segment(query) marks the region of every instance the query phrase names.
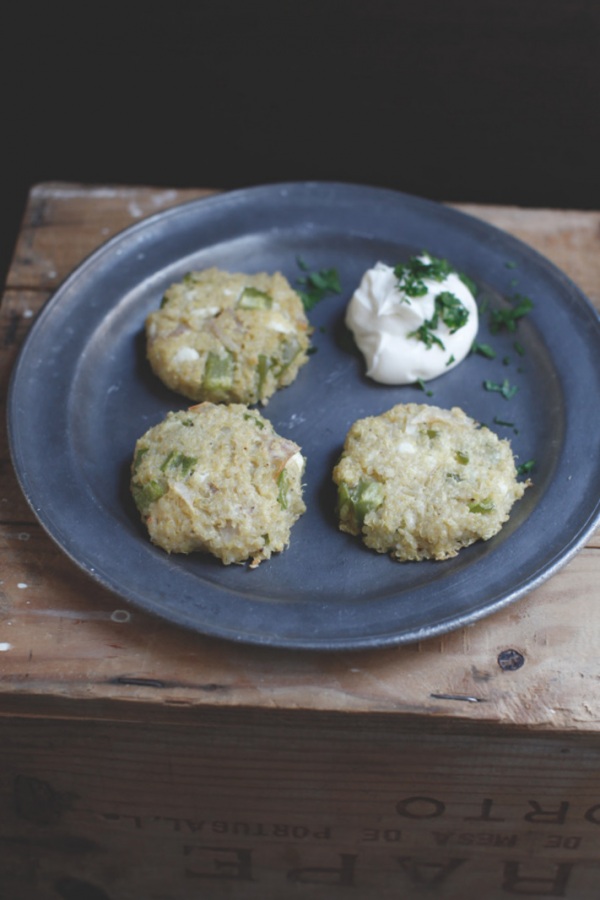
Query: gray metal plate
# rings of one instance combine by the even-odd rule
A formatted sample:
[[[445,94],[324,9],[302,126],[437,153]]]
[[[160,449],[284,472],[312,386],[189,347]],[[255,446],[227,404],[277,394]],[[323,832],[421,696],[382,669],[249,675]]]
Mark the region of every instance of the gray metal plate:
[[[128,602],[198,632],[243,642],[293,648],[342,649],[384,646],[421,640],[473,622],[517,599],[549,577],[581,547],[600,518],[600,318],[578,288],[547,260],[510,236],[475,219],[429,201],[387,190],[335,183],[294,183],[245,189],[185,204],[143,221],[110,240],[69,277],[43,309],[30,332],[13,373],[9,398],[9,429],[12,457],[23,491],[46,531],[83,570]],[[293,528],[291,547],[255,570],[222,564],[205,555],[169,556],[149,543],[128,493],[129,465],[135,440],[169,410],[186,407],[186,400],[165,389],[151,373],[145,359],[143,328],[146,315],[157,306],[166,287],[191,269],[214,265],[234,271],[281,270],[293,284],[301,274],[298,256],[314,269],[337,267],[344,293],[322,301],[310,314],[317,350],[292,386],[279,392],[264,410],[279,433],[299,442],[307,459],[305,499],[309,510]],[[468,547],[450,561],[400,564],[371,551],[336,527],[331,471],[349,426],[356,418],[382,412],[397,403],[411,401],[458,407],[510,439],[520,462],[535,458],[534,485],[514,508],[509,522],[493,540]],[[430,384],[431,397],[416,386],[384,387],[365,379],[362,359],[347,343],[343,323],[344,308],[365,269],[380,259],[394,264],[423,249],[448,259],[477,283],[481,300],[496,308],[517,290],[533,299],[535,309],[520,323],[517,338],[526,353],[521,357],[513,350],[514,335],[489,336],[485,315],[478,340],[491,342],[499,353],[494,361],[476,355]],[[511,401],[483,389],[484,378],[499,382],[506,378],[519,387]],[[493,425],[494,418],[515,423],[515,428]]]

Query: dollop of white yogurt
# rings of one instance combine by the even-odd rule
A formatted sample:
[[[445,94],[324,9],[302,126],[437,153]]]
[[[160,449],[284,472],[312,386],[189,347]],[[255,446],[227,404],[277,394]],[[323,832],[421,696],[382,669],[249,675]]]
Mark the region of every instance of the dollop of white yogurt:
[[[478,329],[478,313],[476,301],[472,293],[456,272],[450,271],[443,278],[421,277],[427,292],[420,296],[409,296],[402,287],[394,267],[378,261],[374,267],[366,271],[347,308],[346,321],[367,364],[367,375],[378,382],[393,385],[407,384],[433,379],[458,365],[470,351]],[[444,322],[435,298],[446,292],[454,296],[468,313],[465,323],[454,329]],[[422,255],[417,258],[424,262],[432,261],[430,256]]]

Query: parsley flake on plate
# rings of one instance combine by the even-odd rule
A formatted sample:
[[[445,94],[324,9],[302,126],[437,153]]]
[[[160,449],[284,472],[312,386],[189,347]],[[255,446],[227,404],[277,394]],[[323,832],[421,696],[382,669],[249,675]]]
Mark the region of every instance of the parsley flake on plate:
[[[297,290],[306,311],[311,311],[327,294],[341,294],[341,285],[338,271],[334,268],[325,268],[313,271],[302,258],[298,256],[297,263],[300,269],[307,274],[297,279]]]

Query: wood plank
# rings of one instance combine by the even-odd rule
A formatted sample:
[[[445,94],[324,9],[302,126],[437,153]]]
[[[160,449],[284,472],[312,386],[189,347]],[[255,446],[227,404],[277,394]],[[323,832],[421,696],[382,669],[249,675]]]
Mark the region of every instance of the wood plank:
[[[600,557],[600,531],[560,573],[516,604],[469,628],[414,646],[347,654],[298,653],[240,646],[197,636],[128,607],[99,585],[90,581],[43,533],[22,497],[10,468],[5,434],[1,435],[2,495],[0,499],[0,613],[0,714],[106,716],[148,721],[177,709],[243,708],[374,713],[426,717],[432,728],[464,724],[485,729],[503,726],[543,731],[597,734],[600,728],[596,659],[600,624],[594,613]],[[40,306],[64,276],[101,241],[142,216],[211,191],[165,191],[161,189],[48,184],[38,186],[32,193],[0,315],[0,367],[6,379],[20,343]],[[463,210],[510,230],[556,261],[598,304],[599,214],[589,213],[460,206]],[[514,671],[501,669],[497,659],[507,649],[523,655],[524,664]]]
[[[346,653],[302,653],[241,646],[199,636],[170,625],[127,605],[87,579],[38,528],[3,527],[0,546],[0,556],[4,561],[0,599],[2,605],[0,711],[15,712],[15,699],[21,697],[22,711],[27,714],[29,697],[44,696],[45,715],[52,715],[51,697],[71,698],[83,715],[89,700],[125,700],[133,704],[128,715],[140,720],[157,718],[153,706],[187,705],[352,711],[383,711],[492,725],[500,723],[537,729],[600,732],[600,706],[597,688],[597,649],[600,639],[600,621],[591,615],[597,592],[598,548],[586,548],[553,578],[519,602],[477,624],[442,637],[406,647]],[[499,659],[507,650],[522,654],[523,665],[515,670],[500,668]]]
[[[481,219],[507,232],[532,247],[550,260],[576,283],[600,312],[600,212],[590,211],[540,209],[524,209],[516,207],[502,207],[467,204],[454,204],[459,211]]]
[[[215,899],[275,900],[290,893],[305,898],[360,895],[361,900],[418,900],[427,892],[445,900],[465,897],[560,896],[570,900],[593,900],[599,892],[600,704],[597,669],[600,621],[596,613],[600,550],[600,529],[562,570],[522,600],[468,628],[413,646],[349,653],[309,653],[240,646],[187,632],[124,603],[78,569],[41,529],[21,494],[8,458],[4,418],[0,438],[0,814],[0,884],[13,900],[157,896],[170,900],[203,894]],[[207,193],[42,184],[33,193],[0,314],[0,377],[5,384],[22,339],[51,291],[101,241],[154,209]],[[597,214],[473,207],[471,213],[506,228],[556,260],[598,304],[596,269],[600,239]]]
[[[24,288],[54,291],[69,273],[94,250],[119,232],[144,218],[181,203],[207,196],[216,192],[208,189],[173,190],[118,186],[87,186],[74,184],[44,183],[32,189],[25,213],[23,225],[16,244],[13,261],[7,279],[7,288]]]
[[[424,896],[455,900],[470,896],[501,900],[508,896],[564,897],[568,900],[596,900],[599,857],[598,746],[582,737],[506,734],[484,740],[470,733],[431,732],[422,722],[412,729],[401,716],[363,716],[357,728],[355,717],[241,709],[214,709],[183,720],[132,727],[128,722],[77,720],[0,719],[0,787],[2,852],[0,880],[10,900],[89,898],[124,900],[135,897],[276,900],[290,896],[318,900],[357,896],[364,900],[419,900]]]

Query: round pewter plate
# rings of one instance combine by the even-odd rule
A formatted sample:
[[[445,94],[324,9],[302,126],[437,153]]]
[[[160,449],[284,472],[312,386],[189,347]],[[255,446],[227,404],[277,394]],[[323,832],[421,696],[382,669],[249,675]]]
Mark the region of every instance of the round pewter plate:
[[[11,452],[22,489],[44,528],[70,558],[93,578],[137,607],[201,633],[242,642],[292,648],[343,649],[375,647],[423,640],[473,622],[520,598],[558,570],[584,543],[600,519],[600,320],[590,303],[566,276],[533,250],[499,230],[442,205],[393,191],[338,183],[291,183],[246,189],[188,203],[146,219],[116,236],[92,255],[65,281],[34,322],[12,375],[8,411]],[[323,299],[310,313],[315,351],[293,385],[277,393],[263,410],[279,433],[299,443],[307,460],[305,496],[307,511],[294,527],[290,547],[252,571],[246,566],[225,566],[208,555],[170,556],[150,543],[129,494],[129,468],[135,440],[170,410],[185,408],[189,402],[162,387],[145,360],[144,319],[157,307],[166,288],[191,270],[212,266],[244,272],[281,270],[294,286],[303,274],[299,260],[313,270],[337,268],[343,292]],[[458,407],[510,440],[519,464],[533,459],[532,484],[497,537],[470,546],[448,561],[399,563],[365,548],[360,540],[338,531],[331,471],[352,421],[408,401]],[[385,387],[365,378],[363,359],[349,341],[343,322],[345,307],[364,271],[380,259],[393,265],[423,250],[447,259],[476,283],[481,310],[509,308],[516,291],[532,300],[533,310],[519,321],[517,332],[490,334],[487,313],[482,312],[478,340],[494,346],[495,359],[476,354],[426,386]],[[515,387],[514,397],[484,389],[484,382]]]

